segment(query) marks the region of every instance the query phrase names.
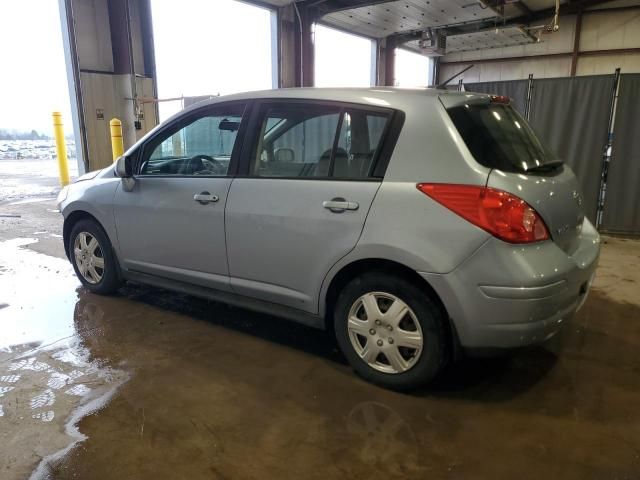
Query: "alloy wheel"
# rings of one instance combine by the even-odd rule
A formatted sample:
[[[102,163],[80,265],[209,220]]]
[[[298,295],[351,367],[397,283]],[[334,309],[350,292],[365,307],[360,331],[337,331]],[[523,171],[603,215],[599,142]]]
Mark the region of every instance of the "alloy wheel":
[[[87,232],[80,232],[76,237],[74,243],[74,254],[75,262],[79,272],[86,281],[91,284],[97,284],[102,280],[104,273],[104,258],[102,250],[96,238],[91,234]]]

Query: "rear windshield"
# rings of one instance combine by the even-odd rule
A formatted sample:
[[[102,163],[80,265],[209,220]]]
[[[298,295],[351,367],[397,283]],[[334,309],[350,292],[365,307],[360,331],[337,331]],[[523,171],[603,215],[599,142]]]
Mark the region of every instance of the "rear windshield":
[[[478,163],[487,167],[505,171],[521,173],[534,170],[543,170],[547,166],[558,165],[559,161],[542,142],[538,139],[525,120],[511,106],[503,104],[465,104],[447,109],[447,111],[470,151]]]

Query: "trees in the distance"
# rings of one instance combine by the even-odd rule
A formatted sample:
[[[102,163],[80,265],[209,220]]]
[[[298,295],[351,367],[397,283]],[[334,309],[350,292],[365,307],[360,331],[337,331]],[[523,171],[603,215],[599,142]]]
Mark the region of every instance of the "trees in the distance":
[[[32,130],[29,132],[23,132],[12,130],[0,129],[0,140],[43,140],[51,138],[44,134],[39,134],[36,130]]]

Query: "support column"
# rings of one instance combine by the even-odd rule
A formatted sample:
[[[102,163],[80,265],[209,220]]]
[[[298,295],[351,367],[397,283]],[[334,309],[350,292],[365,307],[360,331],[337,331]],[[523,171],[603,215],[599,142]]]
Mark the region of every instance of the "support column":
[[[301,63],[302,61],[301,68],[302,76],[300,84],[304,87],[314,87],[315,71],[314,65],[315,61],[314,40],[314,23],[315,19],[308,8],[299,9],[300,13],[301,24]]]
[[[575,76],[576,72],[579,54],[580,45],[580,41],[582,21],[582,8],[577,12],[576,21],[574,32],[574,38],[570,76]]]
[[[314,87],[314,33],[313,28],[317,15],[316,11],[303,5],[295,5],[291,4],[278,10],[279,22],[280,81],[280,87]]]
[[[395,50],[397,46],[397,40],[393,37],[387,37],[385,41],[384,54],[384,73],[383,86],[395,86]]]
[[[290,5],[278,9],[278,50],[279,88],[288,88],[298,86],[297,82],[296,65],[296,21],[294,8]]]

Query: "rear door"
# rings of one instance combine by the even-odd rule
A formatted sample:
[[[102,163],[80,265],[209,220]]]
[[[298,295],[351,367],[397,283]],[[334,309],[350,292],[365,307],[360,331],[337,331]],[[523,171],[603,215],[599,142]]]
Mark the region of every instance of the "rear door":
[[[230,279],[233,290],[239,293],[315,313],[318,307],[317,296],[326,272],[356,245],[372,202],[382,180],[374,175],[375,165],[382,158],[381,149],[392,111],[295,101],[279,101],[259,104],[249,128],[255,134],[243,153],[244,175],[235,179],[230,189],[226,212],[226,232]]]
[[[241,141],[237,138],[246,105],[241,102],[217,106],[205,107],[180,118],[160,131],[142,146],[135,168],[135,183],[132,191],[126,191],[119,185],[114,200],[114,213],[121,257],[126,268],[133,271],[160,276],[223,290],[230,290],[228,274],[224,227],[224,207],[232,180]]]
[[[477,162],[492,169],[487,182],[487,186],[507,191],[524,200],[537,211],[544,221],[554,242],[568,253],[572,253],[579,244],[582,225],[584,220],[583,199],[577,180],[572,170],[553,154],[534,133],[526,121],[501,97],[483,96],[450,105],[452,98],[443,101],[452,120]]]

